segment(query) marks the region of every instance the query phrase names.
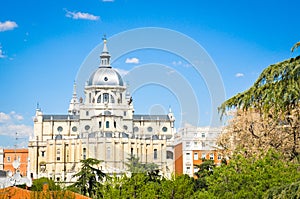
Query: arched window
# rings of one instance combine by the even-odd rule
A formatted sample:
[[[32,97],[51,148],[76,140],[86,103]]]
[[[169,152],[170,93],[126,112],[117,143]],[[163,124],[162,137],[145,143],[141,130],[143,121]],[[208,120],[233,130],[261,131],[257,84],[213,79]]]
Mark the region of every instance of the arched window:
[[[102,95],[99,95],[98,99],[97,97],[97,103],[101,103],[101,99]]]
[[[110,99],[111,103],[115,103],[115,100],[113,96],[111,95],[110,94]]]
[[[106,121],[106,128],[109,128],[109,121]]]
[[[114,121],[114,128],[116,128],[116,121]]]
[[[99,128],[103,127],[102,126],[102,122],[100,120],[99,122]]]
[[[166,158],[169,159],[173,159],[173,152],[171,151],[167,151]]]
[[[86,157],[86,148],[83,148],[83,158],[85,161]]]
[[[56,153],[57,151],[57,156],[56,160],[59,161],[60,161],[60,149],[57,149]]]
[[[109,102],[109,94],[108,93],[104,93],[103,96],[103,102],[105,103]]]
[[[154,157],[153,155],[154,160],[156,160],[158,156],[157,151],[157,149],[154,149]]]
[[[89,103],[91,103],[91,93],[89,93]]]

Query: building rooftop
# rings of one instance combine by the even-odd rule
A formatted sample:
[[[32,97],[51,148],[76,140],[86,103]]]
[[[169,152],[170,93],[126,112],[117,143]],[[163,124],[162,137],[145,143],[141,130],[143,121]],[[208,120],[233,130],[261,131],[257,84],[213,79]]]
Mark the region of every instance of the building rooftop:
[[[60,120],[79,120],[79,115],[43,115],[43,121],[48,121],[53,120],[53,121],[57,120],[55,121]]]
[[[154,121],[158,120],[163,121],[169,121],[170,119],[168,115],[133,115],[133,121],[138,121],[142,120],[149,121]]]

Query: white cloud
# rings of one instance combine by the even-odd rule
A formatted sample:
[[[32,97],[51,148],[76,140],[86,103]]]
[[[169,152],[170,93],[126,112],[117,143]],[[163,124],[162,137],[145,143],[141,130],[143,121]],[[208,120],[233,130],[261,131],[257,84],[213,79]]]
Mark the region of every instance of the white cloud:
[[[234,77],[239,77],[237,78],[242,77],[245,75],[242,73],[238,73],[234,75],[236,76]]]
[[[0,112],[0,123],[2,123],[10,120],[11,118],[9,114],[6,114],[2,112]]]
[[[20,121],[24,119],[24,117],[22,115],[16,114],[15,113],[14,118],[19,121]]]
[[[182,65],[182,62],[180,61],[173,61],[172,64],[173,65],[175,66]]]
[[[123,77],[128,74],[129,71],[118,68],[115,68],[116,71]]]
[[[191,66],[191,65],[187,63],[183,63],[183,62],[179,60],[180,61],[174,61],[173,60],[172,65],[176,66],[180,66],[187,67],[187,68]]]
[[[0,135],[5,135],[15,137],[16,132],[20,137],[28,137],[32,134],[33,130],[33,128],[32,126],[28,126],[23,124],[7,124],[5,125],[0,125]]]
[[[138,64],[139,63],[139,59],[134,57],[132,58],[127,58],[125,62],[125,63],[134,64]]]
[[[70,18],[77,19],[93,20],[94,21],[98,20],[101,18],[98,16],[96,16],[92,14],[80,12],[73,12],[66,10],[66,14],[65,16]]]
[[[27,137],[32,134],[33,130],[32,126],[28,126],[23,124],[20,124],[19,122],[24,119],[22,115],[16,113],[16,112],[13,111],[8,114],[3,112],[0,112],[0,136],[3,135],[11,136],[14,137],[17,132],[18,134],[18,135],[22,137],[26,136]]]
[[[6,21],[4,22],[0,22],[0,32],[11,30],[12,30],[17,27],[19,26],[15,23],[17,22],[11,21]]]

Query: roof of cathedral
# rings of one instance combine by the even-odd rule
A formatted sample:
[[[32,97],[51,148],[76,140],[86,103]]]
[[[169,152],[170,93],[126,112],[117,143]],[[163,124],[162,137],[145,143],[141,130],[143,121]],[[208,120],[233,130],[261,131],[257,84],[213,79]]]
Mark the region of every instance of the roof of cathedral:
[[[133,115],[133,120],[140,120],[153,121],[157,120],[164,121],[169,121],[170,119],[168,115]]]
[[[102,52],[100,56],[100,65],[98,69],[91,75],[88,81],[88,86],[92,86],[95,85],[100,86],[104,85],[113,86],[124,86],[124,84],[121,76],[116,70],[111,67],[110,62],[110,55],[106,44],[107,42],[106,38],[104,38],[104,44]]]
[[[43,119],[44,121],[47,120],[69,120],[67,119],[72,120],[77,120],[79,119],[79,115],[43,115]]]

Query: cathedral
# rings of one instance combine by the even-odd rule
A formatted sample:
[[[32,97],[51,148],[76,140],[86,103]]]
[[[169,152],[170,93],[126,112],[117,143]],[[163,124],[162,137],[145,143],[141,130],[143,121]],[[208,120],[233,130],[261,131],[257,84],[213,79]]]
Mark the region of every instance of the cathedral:
[[[79,171],[81,167],[80,161],[89,158],[94,158],[102,161],[98,168],[110,175],[114,174],[118,175],[129,172],[126,166],[129,157],[133,156],[138,157],[141,163],[155,163],[159,168],[162,175],[170,177],[174,170],[174,123],[175,119],[171,109],[167,115],[140,115],[134,114],[134,108],[132,99],[122,78],[118,72],[111,66],[110,59],[110,55],[107,46],[107,40],[104,39],[102,52],[100,55],[100,61],[99,66],[90,76],[85,85],[84,92],[84,99],[78,99],[76,92],[76,84],[74,84],[73,95],[69,105],[68,114],[62,115],[54,115],[44,114],[38,107],[34,118],[34,134],[29,141],[30,174],[33,179],[44,177],[50,178],[57,182],[75,182],[73,175]]]

